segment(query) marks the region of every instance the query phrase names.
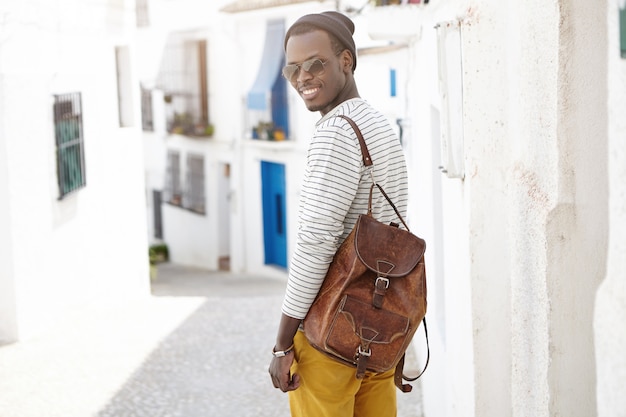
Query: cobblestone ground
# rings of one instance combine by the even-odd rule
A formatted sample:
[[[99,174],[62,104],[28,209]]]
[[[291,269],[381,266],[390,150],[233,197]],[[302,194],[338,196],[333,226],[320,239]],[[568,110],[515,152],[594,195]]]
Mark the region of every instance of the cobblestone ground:
[[[82,310],[65,323],[38,338],[0,347],[0,417],[242,417],[289,417],[287,396],[272,387],[267,370],[278,318],[284,283],[279,281],[214,274],[163,264],[153,287],[153,296],[146,300]],[[398,394],[399,417],[421,417],[419,384],[414,384],[414,393]]]

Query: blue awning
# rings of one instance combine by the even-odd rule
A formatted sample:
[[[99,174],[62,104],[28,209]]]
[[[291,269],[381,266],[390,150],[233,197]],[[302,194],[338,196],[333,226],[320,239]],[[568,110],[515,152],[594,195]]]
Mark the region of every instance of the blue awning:
[[[283,46],[283,42],[285,31],[284,19],[268,21],[267,25],[264,49],[260,67],[255,81],[253,86],[249,91],[247,98],[247,105],[248,109],[257,110],[266,110],[273,85],[280,74],[284,55]]]

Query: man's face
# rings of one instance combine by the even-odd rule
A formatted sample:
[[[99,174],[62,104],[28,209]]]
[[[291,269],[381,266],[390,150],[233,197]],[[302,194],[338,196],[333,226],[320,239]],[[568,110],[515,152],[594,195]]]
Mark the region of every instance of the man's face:
[[[341,103],[340,94],[346,84],[346,75],[343,70],[345,66],[341,60],[342,54],[336,56],[331,46],[330,38],[325,31],[317,30],[304,34],[291,36],[287,42],[286,51],[286,61],[288,65],[295,64],[300,66],[294,77],[288,80],[303,99],[308,110],[313,111],[320,111],[322,116]],[[300,65],[314,59],[318,59],[324,63],[322,72],[316,71],[320,65],[312,66],[309,73]]]

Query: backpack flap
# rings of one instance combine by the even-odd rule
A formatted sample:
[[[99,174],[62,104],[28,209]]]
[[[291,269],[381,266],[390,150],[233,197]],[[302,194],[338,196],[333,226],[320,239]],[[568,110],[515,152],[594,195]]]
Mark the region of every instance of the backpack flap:
[[[376,272],[377,276],[386,278],[401,277],[411,272],[423,257],[426,245],[424,240],[405,230],[379,222],[370,215],[360,215],[356,225],[355,246],[357,254],[361,262],[369,269]]]

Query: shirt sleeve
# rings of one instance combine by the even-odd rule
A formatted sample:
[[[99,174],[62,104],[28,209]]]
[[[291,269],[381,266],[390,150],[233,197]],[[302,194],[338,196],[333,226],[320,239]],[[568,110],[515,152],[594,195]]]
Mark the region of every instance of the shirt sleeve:
[[[288,316],[298,319],[304,318],[318,293],[345,229],[344,221],[358,190],[362,167],[361,155],[351,131],[332,126],[318,128],[310,144],[301,192],[298,213],[298,228],[295,247],[290,266],[286,292],[281,311]]]

